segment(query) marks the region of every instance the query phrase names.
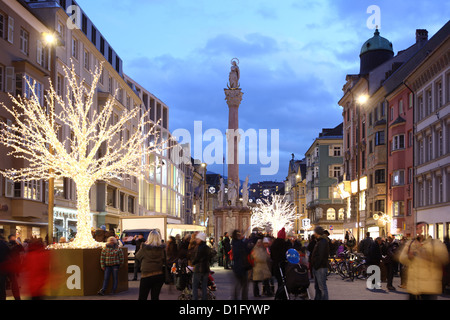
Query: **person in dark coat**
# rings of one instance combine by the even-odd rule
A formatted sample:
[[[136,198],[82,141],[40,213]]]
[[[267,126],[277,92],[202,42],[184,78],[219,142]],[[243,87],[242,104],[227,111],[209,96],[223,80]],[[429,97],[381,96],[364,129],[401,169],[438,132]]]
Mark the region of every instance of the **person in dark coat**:
[[[134,251],[135,258],[141,248],[142,244],[146,241],[143,233],[141,233],[138,235],[133,237],[132,241],[131,242],[132,245],[135,245],[135,253]],[[137,259],[135,259],[134,262],[134,276],[132,280],[133,281],[137,281],[137,276],[140,269],[140,261]]]
[[[278,286],[277,291],[281,289],[282,283],[282,276],[280,272],[280,267],[285,275],[286,259],[286,253],[291,247],[290,242],[286,240],[286,236],[285,227],[277,233],[277,239],[274,240],[270,250],[270,255],[272,262],[272,272],[273,276],[277,279]]]
[[[220,237],[218,244],[218,248],[217,255],[218,265],[219,267],[223,267],[224,265],[224,254],[223,241],[223,237]]]
[[[230,269],[230,257],[229,253],[231,250],[231,243],[228,232],[225,232],[224,235],[223,243],[224,259],[224,269]]]
[[[314,275],[315,283],[315,292],[316,290],[315,300],[328,300],[328,290],[326,282],[327,278],[328,265],[329,251],[329,245],[328,238],[324,232],[324,229],[319,226],[314,229],[314,235],[317,241],[314,247],[314,249],[311,255],[311,267],[313,271]]]
[[[192,263],[194,265],[193,284],[192,291],[193,289],[193,300],[198,300],[198,289],[201,282],[202,285],[202,300],[208,300],[207,291],[208,279],[210,271],[211,250],[206,243],[206,234],[202,232],[196,235],[196,240],[198,245],[196,248]]]
[[[381,250],[382,238],[378,237],[370,246],[368,253],[367,260],[367,264],[370,265],[375,265],[380,266],[380,263],[382,259],[382,254]]]
[[[6,281],[8,272],[7,271],[7,267],[6,265],[9,258],[10,250],[7,243],[2,235],[0,235],[0,301],[5,300],[6,300]]]
[[[21,256],[24,251],[23,247],[17,240],[15,235],[10,235],[8,238],[8,245],[10,250],[9,263],[8,262],[9,268],[8,277],[10,281],[11,285],[11,289],[15,300],[21,300],[19,287],[18,282],[18,278],[21,271],[22,263],[22,258]]]
[[[394,271],[397,266],[396,256],[399,246],[399,245],[392,237],[388,237],[388,239],[385,245],[386,249],[386,255],[384,259],[384,263],[386,267],[387,279],[387,289],[391,291],[395,291],[396,290],[394,286],[393,285]]]
[[[150,292],[151,300],[159,300],[160,293],[165,281],[165,276],[163,272],[163,267],[166,263],[165,245],[162,242],[161,236],[158,231],[154,230],[150,232],[150,233],[146,242],[144,243],[135,258],[140,261],[141,269],[141,277],[139,289],[139,300],[147,300]]]
[[[370,232],[367,232],[366,234],[366,238],[361,241],[358,247],[358,252],[362,253],[365,257],[367,257],[369,253],[370,246],[372,245],[373,241],[373,240],[370,236]]]
[[[241,296],[242,300],[248,300],[248,284],[249,278],[248,273],[250,269],[251,271],[251,266],[248,260],[248,256],[251,252],[251,248],[245,240],[243,236],[240,231],[236,230],[232,234],[232,243],[233,265],[232,269],[235,276],[235,281],[234,300],[239,300],[239,296]]]

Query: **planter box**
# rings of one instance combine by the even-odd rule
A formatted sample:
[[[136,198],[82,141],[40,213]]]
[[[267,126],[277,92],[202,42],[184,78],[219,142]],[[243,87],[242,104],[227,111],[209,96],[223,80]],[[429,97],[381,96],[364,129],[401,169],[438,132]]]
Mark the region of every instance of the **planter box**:
[[[48,294],[53,297],[74,296],[85,296],[96,295],[102,287],[104,277],[104,273],[100,266],[101,249],[60,249],[56,250],[50,250],[50,273],[52,279]],[[124,256],[124,263],[120,266],[117,292],[128,291],[128,260],[127,262],[128,251],[126,248],[122,248]],[[107,291],[104,293],[110,293],[112,288],[112,276]]]

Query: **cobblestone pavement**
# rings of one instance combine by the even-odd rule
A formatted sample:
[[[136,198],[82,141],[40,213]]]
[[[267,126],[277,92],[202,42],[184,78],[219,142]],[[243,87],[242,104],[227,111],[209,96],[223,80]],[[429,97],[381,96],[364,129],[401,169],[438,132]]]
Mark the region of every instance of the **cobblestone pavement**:
[[[330,300],[404,300],[408,299],[408,295],[404,289],[399,288],[400,278],[394,277],[394,285],[398,291],[391,292],[386,289],[386,283],[382,283],[382,289],[378,290],[367,290],[365,280],[357,280],[353,281],[347,280],[343,280],[337,275],[330,275],[327,282]],[[216,273],[214,275],[217,287],[216,300],[231,300],[234,283],[234,279],[232,271],[221,268],[212,268]],[[50,298],[50,300],[136,300],[138,297],[139,285],[139,281],[129,281],[129,290],[115,295],[80,297],[68,297]],[[174,286],[164,286],[160,296],[160,300],[178,300],[179,293]],[[249,299],[257,301],[272,300],[273,298],[264,297],[255,299],[253,296],[253,284],[249,283]],[[313,280],[309,289],[310,296],[313,300],[315,293]],[[437,297],[440,300],[450,300],[450,295]],[[128,278],[132,278],[131,272]],[[11,296],[7,299],[12,300]],[[11,292],[7,292],[10,296]]]

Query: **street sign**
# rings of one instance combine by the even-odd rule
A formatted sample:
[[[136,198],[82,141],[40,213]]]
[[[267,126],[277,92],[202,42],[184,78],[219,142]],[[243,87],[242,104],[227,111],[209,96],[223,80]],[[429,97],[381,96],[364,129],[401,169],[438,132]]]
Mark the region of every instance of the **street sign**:
[[[329,230],[332,231],[333,231],[333,227],[334,226],[330,225]]]

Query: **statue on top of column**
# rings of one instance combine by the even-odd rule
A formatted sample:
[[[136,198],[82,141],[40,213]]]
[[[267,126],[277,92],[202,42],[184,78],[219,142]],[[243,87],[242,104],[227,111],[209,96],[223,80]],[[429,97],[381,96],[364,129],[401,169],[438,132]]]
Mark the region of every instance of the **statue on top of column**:
[[[237,58],[235,58],[231,60],[231,65],[232,63],[231,70],[229,76],[229,83],[228,88],[232,90],[239,89],[240,85],[239,83],[240,77],[240,69],[238,65],[239,61]]]

